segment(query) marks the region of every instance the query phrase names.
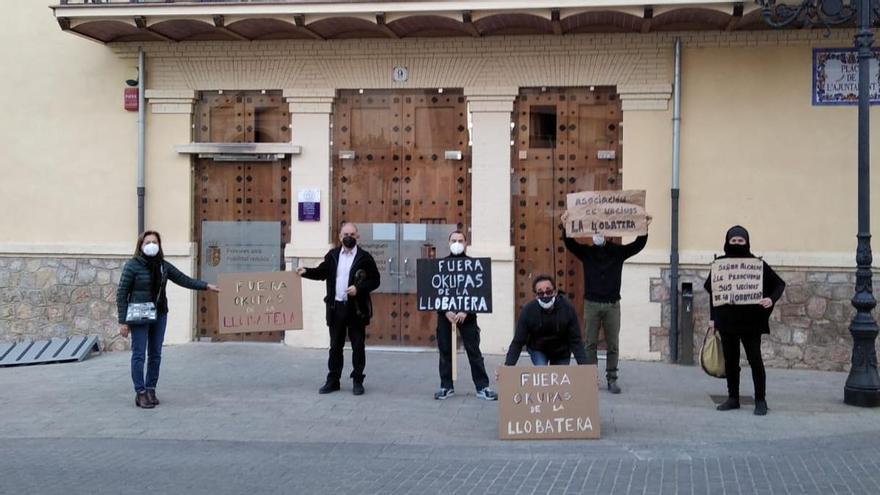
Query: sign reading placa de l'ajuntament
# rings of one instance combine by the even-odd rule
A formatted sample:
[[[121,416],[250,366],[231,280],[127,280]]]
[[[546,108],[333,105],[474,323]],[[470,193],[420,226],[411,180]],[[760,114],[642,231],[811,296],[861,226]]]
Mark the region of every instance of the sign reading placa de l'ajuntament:
[[[218,295],[219,317],[219,334],[268,331],[303,329],[302,304],[302,286],[300,276],[293,272],[272,272],[254,273],[220,273],[218,280],[221,291]]]
[[[756,258],[724,258],[713,261],[711,268],[712,305],[716,307],[724,305],[736,305],[757,304],[763,297],[763,260]]]
[[[647,233],[647,224],[645,208],[646,191],[642,190],[624,190],[622,191],[585,191],[567,195],[567,210],[568,216],[565,226],[567,235],[572,238],[589,237],[595,234],[600,234],[611,237],[634,235],[643,235]]]
[[[498,427],[499,439],[600,439],[600,424],[598,409],[597,367],[593,365],[573,366],[545,366],[541,367],[525,366],[503,366],[498,369],[499,414]]]
[[[491,258],[450,257],[439,259],[417,259],[417,294],[419,311],[448,311],[472,313],[492,313]]]

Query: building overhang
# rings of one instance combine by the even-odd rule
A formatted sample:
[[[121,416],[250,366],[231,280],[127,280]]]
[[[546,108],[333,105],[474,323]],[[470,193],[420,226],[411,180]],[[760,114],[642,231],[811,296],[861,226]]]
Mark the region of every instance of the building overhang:
[[[645,4],[644,0],[487,0],[465,1],[454,0],[398,1],[322,0],[260,2],[256,1],[106,0],[61,0],[61,4],[50,6],[63,30],[103,43],[159,41],[175,42],[217,40],[242,41],[289,39],[326,40],[359,38],[472,37],[507,35],[562,35],[584,33],[716,30],[721,31],[764,29],[760,8],[754,3],[732,2],[728,0],[666,0]]]

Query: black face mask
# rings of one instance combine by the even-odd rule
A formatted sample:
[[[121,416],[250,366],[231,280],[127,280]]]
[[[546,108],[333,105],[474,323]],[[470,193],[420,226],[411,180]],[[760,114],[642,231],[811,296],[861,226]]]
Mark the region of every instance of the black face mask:
[[[725,244],[724,249],[726,255],[732,257],[747,257],[751,255],[750,251],[749,246],[745,245],[739,245]]]
[[[357,243],[356,239],[350,236],[346,236],[342,238],[342,245],[348,249],[352,249]]]

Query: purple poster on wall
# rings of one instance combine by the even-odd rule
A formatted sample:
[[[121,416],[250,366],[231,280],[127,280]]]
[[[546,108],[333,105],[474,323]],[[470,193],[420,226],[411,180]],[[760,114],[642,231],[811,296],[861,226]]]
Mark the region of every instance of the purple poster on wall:
[[[298,193],[298,217],[299,221],[320,221],[320,190],[315,188],[316,189],[301,189]]]

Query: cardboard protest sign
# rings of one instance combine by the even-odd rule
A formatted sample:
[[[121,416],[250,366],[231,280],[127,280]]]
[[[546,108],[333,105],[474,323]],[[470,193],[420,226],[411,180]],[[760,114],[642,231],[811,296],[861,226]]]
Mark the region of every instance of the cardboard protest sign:
[[[302,285],[300,276],[293,272],[256,272],[219,274],[217,282],[222,291],[218,294],[219,317],[218,321],[220,334],[303,329],[302,304]]]
[[[757,304],[759,300],[763,298],[763,260],[755,258],[723,258],[713,261],[711,269],[712,305],[716,307],[729,304],[734,305]]]
[[[600,439],[600,422],[598,412],[598,387],[597,368],[594,364],[573,366],[503,366],[499,368],[497,384],[499,397],[498,439]]]
[[[417,259],[417,294],[419,311],[447,311],[473,313],[492,313],[491,258],[457,258],[429,259]]]
[[[595,234],[600,234],[610,237],[647,234],[647,222],[645,208],[646,191],[642,190],[624,190],[622,191],[585,191],[567,195],[567,205],[568,219],[565,225],[567,236],[574,238],[590,237]]]

